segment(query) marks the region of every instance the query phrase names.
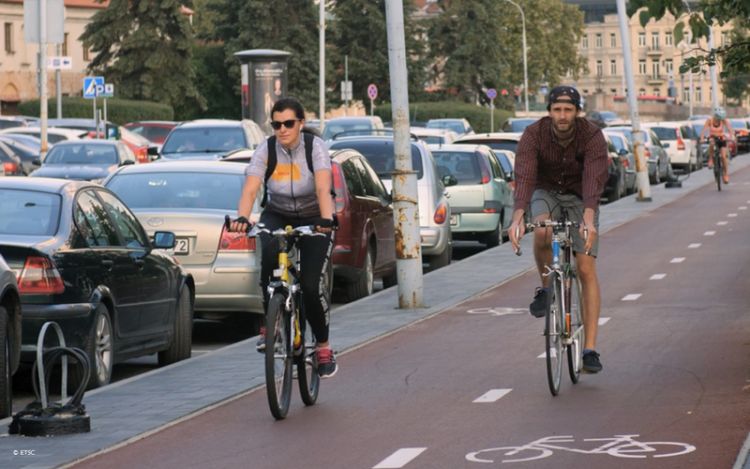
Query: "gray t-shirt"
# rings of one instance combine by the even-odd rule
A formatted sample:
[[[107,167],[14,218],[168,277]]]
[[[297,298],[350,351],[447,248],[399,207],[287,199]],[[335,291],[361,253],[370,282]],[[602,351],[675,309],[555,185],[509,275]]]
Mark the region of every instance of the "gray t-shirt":
[[[304,217],[320,216],[320,212],[315,189],[314,175],[309,170],[305,156],[304,138],[302,135],[298,145],[289,152],[276,140],[276,148],[277,162],[276,167],[267,184],[268,198],[266,208],[286,215]],[[256,149],[248,166],[245,171],[245,175],[253,175],[264,179],[268,163],[268,139]],[[314,137],[313,142],[312,161],[314,171],[331,170],[331,161],[324,141],[318,137]]]

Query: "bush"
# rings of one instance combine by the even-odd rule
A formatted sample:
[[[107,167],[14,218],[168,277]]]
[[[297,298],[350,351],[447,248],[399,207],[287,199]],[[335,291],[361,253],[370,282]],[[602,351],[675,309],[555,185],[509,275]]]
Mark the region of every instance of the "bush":
[[[120,99],[107,99],[107,120],[120,124],[141,120],[173,120],[174,112],[171,106],[155,102]],[[66,118],[93,118],[93,107],[92,100],[78,97],[62,97],[62,115]],[[39,100],[31,100],[18,104],[19,114],[38,117],[40,113],[40,105]],[[48,99],[48,118],[55,118],[57,110],[56,98]],[[97,109],[103,109],[102,99],[97,99]]]
[[[477,133],[490,132],[490,108],[457,101],[441,101],[439,102],[432,102],[410,103],[409,112],[411,121],[425,121],[435,118],[466,118]],[[511,111],[495,108],[494,113],[494,131],[499,131],[503,122],[515,114]],[[391,104],[381,104],[375,108],[374,113],[384,121],[390,122],[392,118]]]

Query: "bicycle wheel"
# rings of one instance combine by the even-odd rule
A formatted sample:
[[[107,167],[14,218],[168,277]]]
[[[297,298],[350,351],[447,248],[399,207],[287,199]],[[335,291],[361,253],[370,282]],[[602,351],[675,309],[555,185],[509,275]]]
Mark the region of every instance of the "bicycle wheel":
[[[277,420],[285,418],[289,408],[292,386],[292,362],[293,358],[289,322],[290,314],[284,307],[285,297],[278,293],[273,295],[268,304],[268,310],[266,314],[266,337],[265,360],[266,386],[269,405],[272,414]]]
[[[547,373],[549,388],[553,396],[557,395],[559,391],[561,380],[563,360],[563,344],[562,340],[563,322],[562,286],[559,274],[553,272],[550,277],[545,325],[545,335]]]
[[[721,191],[722,179],[722,162],[721,155],[714,158],[714,174],[717,185],[718,191]]]
[[[576,273],[572,272],[569,277],[570,284],[569,289],[570,299],[568,307],[571,315],[571,322],[569,332],[572,334],[571,341],[567,348],[568,369],[571,380],[574,384],[578,382],[582,365],[582,356],[585,343],[585,331],[583,327],[583,313],[582,292],[580,283]]]
[[[301,398],[305,405],[310,406],[315,404],[318,396],[320,382],[320,378],[317,371],[317,361],[315,351],[316,342],[310,326],[306,324],[304,316],[300,314],[300,322],[302,329],[302,333],[303,341],[301,350],[297,352],[296,361],[298,382]]]

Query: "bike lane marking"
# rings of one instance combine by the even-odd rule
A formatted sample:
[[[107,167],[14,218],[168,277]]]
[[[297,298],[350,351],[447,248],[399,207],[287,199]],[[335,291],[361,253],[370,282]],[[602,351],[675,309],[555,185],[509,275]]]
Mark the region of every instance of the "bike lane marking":
[[[720,221],[715,224],[719,226],[724,226],[728,224],[728,221]]]
[[[747,210],[747,206],[740,206],[739,205],[738,210]]]
[[[403,467],[417,457],[427,449],[427,447],[414,447],[412,448],[402,448],[396,451],[392,454],[373,467],[373,469],[398,469]]]
[[[657,273],[659,274],[655,274],[650,277],[650,280],[660,280],[665,278],[667,274],[665,273]]]
[[[521,315],[529,313],[527,308],[499,307],[482,307],[480,308],[475,308],[467,310],[467,314],[486,314],[492,316]]]
[[[692,243],[687,247],[690,249],[694,249],[698,248],[703,244],[699,243]]]
[[[598,325],[601,326],[605,325],[611,318],[609,317],[600,317],[598,321]]]
[[[704,231],[704,236],[714,236],[716,233],[716,231],[706,231],[705,233]]]
[[[635,293],[633,294],[629,294],[624,296],[621,300],[622,301],[634,301],[638,299],[643,295],[639,293]]]
[[[670,263],[680,263],[684,262],[686,258],[684,257],[677,257],[672,259],[671,259]]]
[[[732,218],[734,218],[738,216],[738,214],[736,213],[731,213],[727,214],[727,217]]]
[[[513,390],[509,388],[504,389],[492,389],[488,391],[484,394],[473,401],[473,403],[493,403],[497,401],[505,396]]]

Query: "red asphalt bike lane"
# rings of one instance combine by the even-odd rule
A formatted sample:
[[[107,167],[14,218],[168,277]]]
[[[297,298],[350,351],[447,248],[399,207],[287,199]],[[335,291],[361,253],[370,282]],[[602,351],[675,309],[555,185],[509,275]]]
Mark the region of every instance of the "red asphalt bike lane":
[[[605,234],[601,240],[599,270],[602,289],[602,318],[608,318],[598,333],[604,371],[597,375],[582,375],[578,385],[572,385],[565,373],[559,397],[551,397],[546,382],[542,321],[525,312],[539,279],[532,271],[419,323],[339,356],[340,372],[332,379],[323,381],[318,405],[305,409],[295,391],[288,419],[276,423],[269,413],[264,388],[255,391],[121,447],[80,462],[75,468],[157,467],[162,468],[386,468],[579,467],[730,468],[748,433],[750,414],[748,359],[750,332],[750,167],[732,175],[732,183],[720,192],[711,184]],[[544,438],[570,436],[569,442],[554,444],[576,450],[528,450],[512,456],[491,448],[526,445]],[[637,446],[617,445],[606,439],[628,434],[638,442],[672,442],[676,445],[652,445],[653,453],[631,452]],[[476,404],[476,399],[499,388],[502,398]],[[522,462],[501,462],[544,455],[548,457]],[[694,451],[674,457],[667,454],[694,447]],[[475,462],[466,456],[478,452],[475,458],[493,462]],[[472,279],[456,279],[456,289]],[[467,262],[483,262],[481,253]]]

